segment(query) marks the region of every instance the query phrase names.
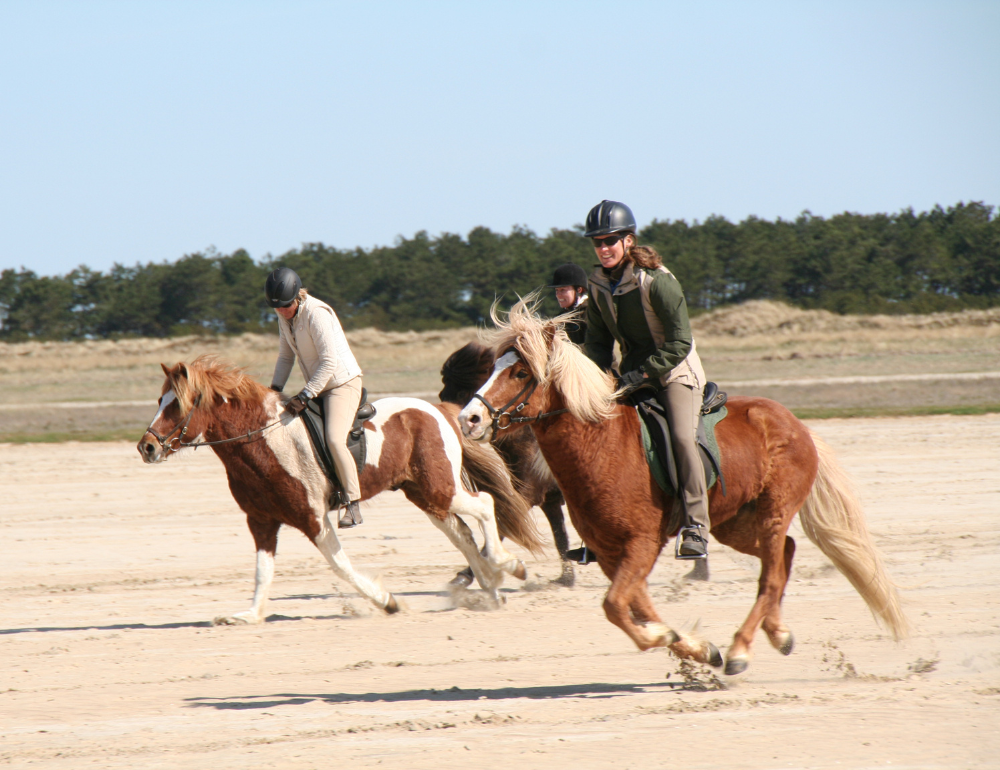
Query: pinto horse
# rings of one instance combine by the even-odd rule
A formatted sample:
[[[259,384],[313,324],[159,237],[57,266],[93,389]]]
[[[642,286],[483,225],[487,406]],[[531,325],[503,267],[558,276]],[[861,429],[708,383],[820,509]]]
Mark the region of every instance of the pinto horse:
[[[334,571],[374,604],[390,614],[400,609],[395,597],[374,581],[354,569],[337,536],[336,518],[328,503],[334,491],[318,460],[303,421],[284,408],[281,397],[234,367],[203,355],[189,364],[161,365],[166,376],[156,415],[136,447],[146,463],[160,463],[185,447],[211,446],[224,465],[233,497],[245,514],[257,551],[253,604],[248,610],[215,620],[219,623],[258,623],[263,620],[273,573],[278,531],[283,524],[298,529],[317,547]],[[501,534],[535,552],[542,546],[528,506],[514,488],[503,461],[492,451],[462,438],[455,421],[456,408],[438,408],[418,399],[390,398],[375,401],[376,415],[364,424],[368,448],[366,462],[359,474],[363,501],[389,489],[399,489],[439,527],[465,557],[483,587],[498,604],[504,573],[525,579],[525,566],[502,547]],[[478,521],[485,541],[482,553],[461,514]]]
[[[652,479],[641,443],[639,419],[632,407],[617,403],[614,381],[568,341],[559,319],[544,320],[536,316],[537,293],[517,302],[504,320],[493,308],[495,350],[502,351],[487,382],[458,416],[462,431],[470,438],[485,442],[500,428],[515,430],[528,424],[566,498],[571,519],[611,583],[603,605],[608,620],[623,630],[641,650],[667,645],[678,656],[721,667],[723,658],[713,643],[680,634],[662,623],[649,596],[646,580],[667,540],[678,533],[669,516],[674,502]],[[727,491],[716,485],[710,491],[711,533],[720,542],[761,560],[757,599],[726,654],[725,672],[733,676],[747,669],[756,632],[762,626],[771,644],[783,654],[791,654],[794,637],[783,621],[780,607],[795,552],[795,541],[785,533],[797,511],[806,534],[850,581],[876,617],[899,640],[908,630],[896,590],[869,535],[861,507],[831,450],[785,407],[765,398],[735,397],[728,400],[728,416],[715,427]]]
[[[531,506],[539,506],[549,522],[553,535],[554,543],[562,561],[562,574],[552,582],[571,587],[576,583],[573,563],[565,555],[570,545],[562,507],[564,499],[556,481],[545,464],[533,435],[529,430],[512,433],[493,436],[492,444],[504,460],[517,484],[518,490]],[[464,406],[488,379],[495,360],[495,350],[476,342],[470,342],[450,355],[443,364],[441,371],[443,387],[438,397],[442,402]]]

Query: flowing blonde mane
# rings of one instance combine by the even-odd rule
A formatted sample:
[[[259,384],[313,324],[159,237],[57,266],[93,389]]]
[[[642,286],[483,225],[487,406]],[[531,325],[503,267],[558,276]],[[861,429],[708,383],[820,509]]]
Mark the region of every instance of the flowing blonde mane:
[[[191,409],[198,396],[202,396],[200,406],[204,407],[213,404],[217,396],[232,400],[261,402],[266,389],[247,375],[241,367],[225,363],[211,355],[201,355],[189,364],[179,364],[183,369],[168,377],[181,409],[185,412]],[[186,369],[186,377],[179,375]]]
[[[501,314],[495,302],[491,309],[491,317],[497,328],[483,333],[486,340],[497,352],[498,356],[512,348],[518,353],[542,387],[553,387],[562,394],[571,413],[575,417],[586,422],[595,422],[610,418],[615,408],[615,386],[612,378],[593,363],[567,336],[564,328],[567,321],[574,320],[573,314],[547,319],[540,317],[536,311],[541,300],[541,290],[536,290],[518,301],[507,314]]]

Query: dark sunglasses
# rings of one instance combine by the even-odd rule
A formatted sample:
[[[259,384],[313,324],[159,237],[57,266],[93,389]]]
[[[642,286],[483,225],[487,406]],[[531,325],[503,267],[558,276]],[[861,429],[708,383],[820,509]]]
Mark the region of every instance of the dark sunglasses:
[[[629,234],[614,234],[604,237],[594,237],[591,239],[595,248],[599,248],[603,246],[613,246]]]

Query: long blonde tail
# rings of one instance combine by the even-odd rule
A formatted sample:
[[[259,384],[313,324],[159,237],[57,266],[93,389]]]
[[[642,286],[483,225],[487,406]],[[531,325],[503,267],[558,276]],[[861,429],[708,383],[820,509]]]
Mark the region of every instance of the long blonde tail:
[[[837,462],[832,449],[816,435],[811,434],[819,456],[819,466],[816,479],[808,497],[799,512],[799,518],[806,534],[847,578],[862,597],[878,622],[888,629],[897,641],[909,635],[909,623],[901,607],[897,588],[886,571],[882,559],[869,533],[861,506],[850,479]]]
[[[499,534],[503,537],[508,537],[527,549],[535,556],[540,556],[544,545],[542,536],[531,513],[531,507],[518,490],[506,464],[492,446],[472,441],[462,436],[463,459],[462,466],[475,488],[490,494],[494,501],[494,510]]]

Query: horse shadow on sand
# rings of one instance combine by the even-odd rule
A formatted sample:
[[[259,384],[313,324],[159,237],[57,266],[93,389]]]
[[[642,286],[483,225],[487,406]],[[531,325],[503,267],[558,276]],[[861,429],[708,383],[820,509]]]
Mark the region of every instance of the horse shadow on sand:
[[[219,697],[199,697],[184,699],[189,708],[212,708],[218,710],[270,709],[282,706],[295,706],[318,702],[330,704],[427,701],[438,702],[499,701],[525,698],[535,700],[575,698],[600,699],[612,698],[652,692],[700,689],[683,680],[650,683],[586,683],[566,685],[464,689],[457,686],[440,690],[434,688],[389,692],[308,694],[302,693],[278,693],[271,695]]]

